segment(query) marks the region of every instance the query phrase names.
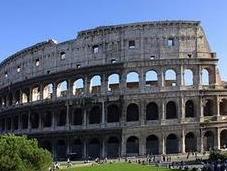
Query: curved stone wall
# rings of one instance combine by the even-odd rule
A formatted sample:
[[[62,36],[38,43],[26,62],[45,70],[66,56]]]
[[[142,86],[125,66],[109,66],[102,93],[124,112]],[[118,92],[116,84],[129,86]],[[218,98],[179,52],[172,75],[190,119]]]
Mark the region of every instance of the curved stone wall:
[[[165,21],[161,22],[150,22],[98,27],[94,29],[79,32],[76,39],[65,42],[59,44],[52,40],[40,43],[20,51],[6,59],[0,64],[0,73],[1,77],[0,86],[0,133],[12,132],[18,134],[25,134],[37,138],[42,146],[52,151],[56,159],[64,159],[70,153],[77,153],[76,158],[97,157],[113,157],[135,155],[158,154],[173,154],[194,151],[202,152],[214,148],[224,148],[227,141],[225,137],[227,114],[227,90],[219,75],[217,64],[218,60],[215,53],[211,52],[204,32],[198,21]]]

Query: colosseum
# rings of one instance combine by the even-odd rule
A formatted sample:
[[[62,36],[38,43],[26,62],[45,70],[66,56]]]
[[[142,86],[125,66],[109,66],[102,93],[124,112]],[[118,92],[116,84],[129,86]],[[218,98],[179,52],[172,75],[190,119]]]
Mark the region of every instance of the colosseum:
[[[211,51],[208,41],[199,21],[157,21],[126,24],[99,27],[79,32],[75,39],[59,43],[53,40],[45,41],[24,49],[6,58],[0,65],[0,128],[1,134],[12,133],[19,135],[26,135],[37,138],[41,146],[51,151],[57,160],[66,159],[68,154],[75,154],[77,159],[101,157],[140,156],[149,154],[160,155],[173,155],[196,151],[203,152],[212,149],[225,149],[227,144],[227,83],[221,80],[217,66],[218,59],[215,53]]]

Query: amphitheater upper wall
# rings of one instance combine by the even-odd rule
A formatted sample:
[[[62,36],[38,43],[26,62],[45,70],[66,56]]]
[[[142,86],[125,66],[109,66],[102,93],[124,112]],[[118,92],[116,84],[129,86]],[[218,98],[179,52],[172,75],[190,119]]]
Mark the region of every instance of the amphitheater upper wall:
[[[215,58],[215,54],[211,52],[206,36],[199,22],[195,21],[162,21],[158,22],[148,22],[99,27],[92,29],[79,32],[77,38],[75,39],[60,43],[53,40],[42,42],[22,50],[7,58],[0,64],[0,88],[25,80],[59,72],[74,68],[90,67],[98,65],[104,65],[114,63],[126,63],[132,61],[137,61],[167,59],[189,58],[193,59],[198,58]]]

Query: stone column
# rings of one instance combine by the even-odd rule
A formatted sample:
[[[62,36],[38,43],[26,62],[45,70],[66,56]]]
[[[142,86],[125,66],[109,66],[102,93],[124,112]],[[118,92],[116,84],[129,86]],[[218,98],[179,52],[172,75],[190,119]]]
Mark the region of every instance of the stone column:
[[[29,109],[28,114],[28,129],[30,133],[31,130],[31,111]]]
[[[55,81],[53,84],[53,93],[52,98],[54,101],[57,97],[57,85]]]
[[[183,66],[180,66],[180,67],[176,74],[178,75],[176,76],[177,82],[177,86],[179,86],[179,87],[183,85],[184,85],[184,73]]]
[[[180,96],[179,103],[179,108],[180,118],[179,118],[181,122],[184,122],[185,118],[185,104],[183,96]]]
[[[101,92],[102,94],[106,94],[108,90],[108,78],[106,74],[103,74],[101,80]]]
[[[199,100],[199,101],[197,109],[199,112],[199,118],[200,122],[203,122],[204,118],[204,113],[203,112],[204,104],[203,99],[200,95]]]
[[[160,88],[164,87],[165,77],[164,79],[165,76],[163,68],[160,70],[160,73],[158,73],[158,85]]]
[[[83,113],[83,128],[86,128],[87,124],[87,112],[86,108],[84,108]]]
[[[139,111],[140,115],[139,117],[141,126],[144,126],[145,125],[146,117],[145,107],[145,103],[144,100],[140,101],[140,113]]]
[[[55,130],[55,111],[53,111],[52,114],[52,125],[51,126],[52,130]]]
[[[145,149],[145,145],[146,141],[145,143],[144,138],[142,135],[139,140],[139,155],[145,155],[146,151]]]
[[[105,118],[105,101],[103,99],[102,104],[102,118],[101,123],[102,127],[105,127],[105,121],[106,123]]]
[[[144,92],[145,85],[146,83],[144,82],[146,82],[145,78],[146,80],[144,73],[144,72],[142,69],[139,73],[139,90],[142,92]]]
[[[126,140],[124,135],[122,135],[121,149],[121,155],[122,157],[126,156]]]
[[[40,110],[38,114],[39,116],[39,124],[38,129],[42,129],[42,112]]]
[[[69,79],[68,82],[67,87],[68,85],[67,89],[68,87],[68,93],[67,93],[69,98],[70,97],[73,95],[73,81]]]
[[[166,119],[165,106],[165,102],[163,98],[160,103],[161,103],[161,112],[160,110],[161,114],[161,118],[160,116],[161,122],[162,123],[164,124]]]
[[[216,106],[216,110],[217,120],[221,119],[220,118],[220,101],[219,96],[216,96],[215,98],[216,104],[215,102]]]
[[[127,86],[126,81],[126,74],[125,73],[121,73],[120,77],[120,81],[119,88],[121,92],[124,92]]]
[[[160,145],[160,154],[164,154],[165,156],[166,152],[165,139],[165,135],[162,135],[161,138],[160,143],[159,147]]]
[[[66,108],[66,128],[69,129],[70,125],[69,120],[70,110],[70,106],[69,101],[67,101]]]
[[[40,84],[40,95],[39,100],[43,100],[43,88],[44,90],[43,84]]]
[[[204,149],[204,145],[203,141],[204,137],[203,131],[201,129],[200,136],[200,152],[203,153]]]
[[[217,140],[217,149],[221,149],[220,135],[221,132],[219,128],[217,128],[217,132],[216,130],[217,134],[216,138],[217,136],[216,142]]]
[[[83,144],[83,158],[86,158],[87,156],[87,146],[86,139],[84,139]]]
[[[105,139],[103,139],[102,142],[101,155],[102,158],[105,158],[106,154],[105,156]]]
[[[182,131],[181,135],[182,133],[181,138],[182,136],[181,141],[181,153],[185,153],[185,132],[184,128],[182,128]]]

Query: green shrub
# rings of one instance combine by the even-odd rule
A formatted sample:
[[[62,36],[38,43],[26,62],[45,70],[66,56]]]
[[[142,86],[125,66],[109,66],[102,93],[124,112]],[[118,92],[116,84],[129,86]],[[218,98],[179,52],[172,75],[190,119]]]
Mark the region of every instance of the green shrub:
[[[46,150],[39,148],[37,140],[33,139],[29,139],[25,136],[17,136],[10,134],[8,135],[4,135],[0,136],[0,170],[15,171],[46,171],[51,164],[52,162],[52,157],[50,153]]]

